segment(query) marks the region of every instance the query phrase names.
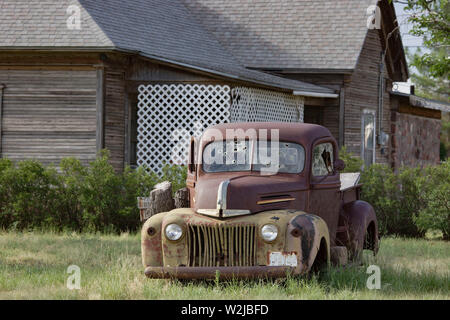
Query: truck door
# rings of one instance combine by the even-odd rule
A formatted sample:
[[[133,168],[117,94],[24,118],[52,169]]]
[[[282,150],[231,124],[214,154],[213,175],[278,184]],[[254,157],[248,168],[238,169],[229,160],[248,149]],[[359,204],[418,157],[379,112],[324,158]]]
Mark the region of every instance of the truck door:
[[[340,177],[338,172],[334,168],[334,162],[337,157],[337,151],[335,141],[323,139],[314,143],[311,156],[310,182],[311,184],[309,200],[309,206],[308,211],[323,218],[328,226],[330,234],[330,242],[333,247],[335,244],[335,237],[338,224],[340,205],[340,196],[339,192],[340,186]]]

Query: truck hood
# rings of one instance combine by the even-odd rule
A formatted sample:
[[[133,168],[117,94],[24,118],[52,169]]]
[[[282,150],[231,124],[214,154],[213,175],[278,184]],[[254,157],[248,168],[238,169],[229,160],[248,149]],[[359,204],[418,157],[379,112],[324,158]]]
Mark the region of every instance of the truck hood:
[[[209,177],[197,180],[195,195],[194,210],[198,213],[222,218],[259,212],[267,210],[286,209],[291,209],[304,210],[306,201],[306,183],[300,176],[296,175],[277,176],[247,175],[241,175],[226,179],[222,175],[218,177]]]

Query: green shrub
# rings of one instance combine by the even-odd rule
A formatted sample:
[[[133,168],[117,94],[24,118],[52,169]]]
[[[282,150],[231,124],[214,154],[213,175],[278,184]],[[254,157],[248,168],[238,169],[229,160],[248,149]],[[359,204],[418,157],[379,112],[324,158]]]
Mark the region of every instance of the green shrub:
[[[427,167],[423,169],[417,168],[402,167],[396,175],[388,165],[375,164],[363,171],[361,178],[363,184],[361,198],[369,203],[374,207],[377,217],[381,234],[393,234],[416,237],[423,236],[429,230],[440,230],[447,239],[449,235],[450,207],[450,166],[448,161],[438,166]]]
[[[0,167],[0,226],[22,229],[33,227],[53,226],[54,220],[57,213],[55,207],[58,200],[57,194],[58,186],[58,178],[56,170],[52,168],[46,168],[38,162],[33,160],[22,161],[16,167],[6,160],[2,160]]]
[[[118,224],[123,228],[127,230],[136,230],[139,226],[139,210],[136,203],[138,197],[148,196],[156,183],[160,181],[159,177],[154,172],[147,172],[142,166],[134,170],[127,166],[122,174],[122,190],[120,198],[118,215],[119,219]]]
[[[424,170],[424,174],[416,180],[417,187],[420,191],[419,195],[419,199],[423,204],[418,213],[414,218],[415,223],[422,232],[426,232],[428,230],[440,230],[443,234],[445,239],[450,239],[450,161],[446,161],[439,166],[429,167]]]
[[[147,196],[153,187],[161,179],[153,173],[148,173],[142,168],[133,170],[128,167],[120,174],[115,172],[108,160],[108,155],[107,151],[102,151],[95,160],[86,167],[81,164],[79,160],[72,158],[66,158],[61,161],[59,174],[54,168],[46,168],[38,162],[29,160],[20,162],[15,165],[10,161],[5,159],[0,159],[0,228],[31,229],[43,229],[103,232],[135,230],[139,227],[139,213],[136,203],[137,196]],[[168,172],[178,172],[179,169],[168,169]],[[180,180],[175,183],[180,184]]]
[[[339,158],[343,160],[345,164],[345,169],[341,173],[357,172],[361,171],[361,169],[364,163],[362,159],[359,157],[347,151],[347,150],[346,146],[342,146],[339,152]]]
[[[173,193],[180,189],[186,187],[187,170],[187,166],[183,166],[171,165],[166,164],[162,169],[162,176],[160,180],[163,181],[170,181],[172,184]]]
[[[371,204],[374,208],[378,222],[380,234],[384,235],[385,234],[398,233],[397,227],[400,221],[398,211],[399,213],[399,196],[398,181],[391,168],[386,165],[378,164],[374,164],[362,171],[361,179],[361,183],[363,183],[361,198]]]

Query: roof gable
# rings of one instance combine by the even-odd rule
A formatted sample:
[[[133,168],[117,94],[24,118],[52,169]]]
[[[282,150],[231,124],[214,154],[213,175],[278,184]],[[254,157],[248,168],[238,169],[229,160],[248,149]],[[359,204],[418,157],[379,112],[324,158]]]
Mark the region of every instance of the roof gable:
[[[112,47],[113,43],[100,27],[97,25],[88,12],[75,0],[49,1],[27,0],[2,0],[0,3],[0,35],[0,47],[17,47],[15,48],[37,47]],[[80,12],[81,27],[79,30],[68,28],[67,20],[71,16],[67,12],[69,5],[78,5]]]
[[[112,49],[137,53],[150,58],[175,64],[180,64],[224,77],[279,89],[327,93],[333,93],[332,90],[311,84],[279,77],[258,71],[248,70],[209,33],[191,14],[179,0],[110,0],[106,1],[90,0],[3,0],[0,4],[0,29],[8,32],[0,32],[0,49],[62,49],[87,49],[91,48]],[[72,30],[67,27],[68,14],[67,9],[69,5],[78,5],[81,10],[81,30]]]
[[[250,1],[233,0],[181,0],[205,27],[218,38],[222,45],[241,61],[247,67],[266,69],[354,69],[367,33],[367,9],[370,5],[377,4],[376,0],[257,0]]]

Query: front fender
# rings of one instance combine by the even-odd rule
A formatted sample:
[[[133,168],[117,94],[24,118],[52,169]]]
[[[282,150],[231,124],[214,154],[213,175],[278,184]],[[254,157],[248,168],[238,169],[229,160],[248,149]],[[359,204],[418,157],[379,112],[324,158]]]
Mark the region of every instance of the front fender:
[[[144,267],[151,266],[163,266],[162,237],[162,222],[164,218],[169,212],[162,212],[154,215],[147,219],[143,226],[141,230],[141,242],[142,262]]]
[[[302,214],[296,216],[290,220],[286,235],[287,239],[286,239],[288,251],[295,251],[300,253],[298,259],[299,261],[296,273],[305,273],[309,271],[318,257],[319,251],[321,251],[326,264],[329,265],[330,261],[330,239],[328,227],[324,220],[317,216],[312,214]]]
[[[343,207],[343,217],[348,229],[348,235],[346,241],[346,243],[352,257],[355,257],[361,253],[364,248],[371,249],[377,254],[378,248],[378,238],[379,240],[377,220],[375,212],[372,206],[366,202],[361,200],[357,200],[346,204]],[[366,233],[371,237],[368,238],[370,247],[365,247]]]

